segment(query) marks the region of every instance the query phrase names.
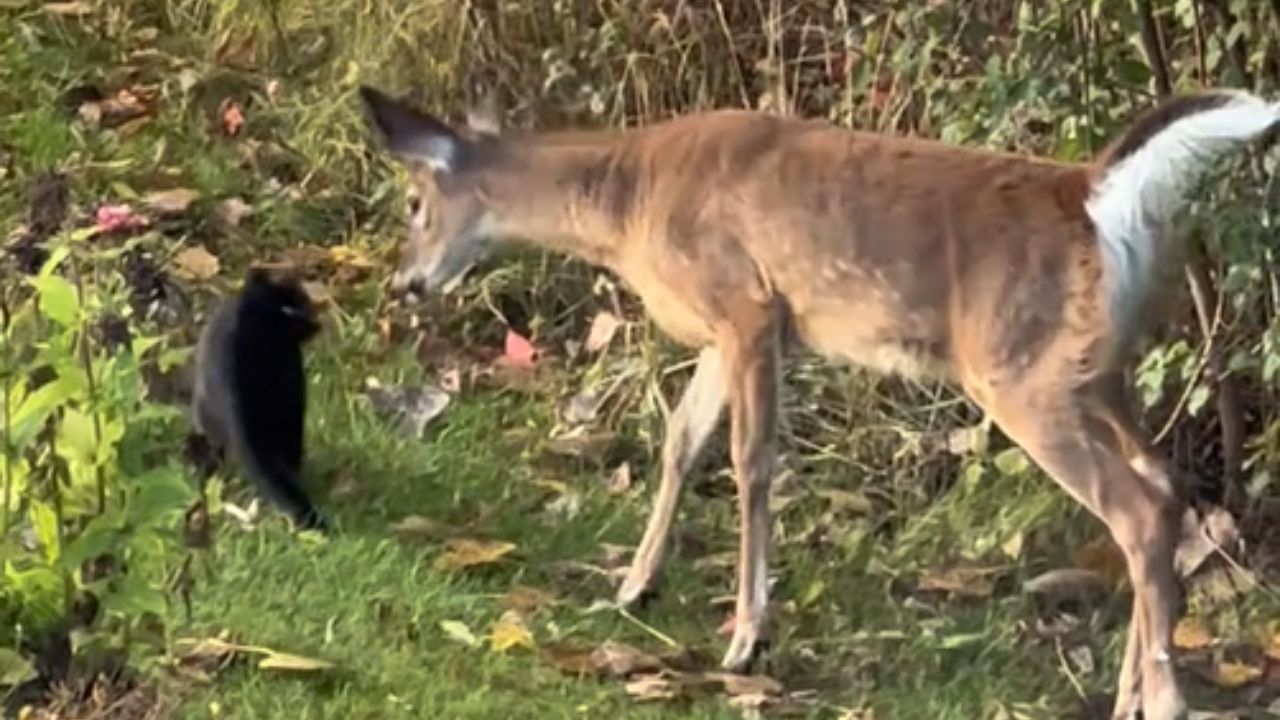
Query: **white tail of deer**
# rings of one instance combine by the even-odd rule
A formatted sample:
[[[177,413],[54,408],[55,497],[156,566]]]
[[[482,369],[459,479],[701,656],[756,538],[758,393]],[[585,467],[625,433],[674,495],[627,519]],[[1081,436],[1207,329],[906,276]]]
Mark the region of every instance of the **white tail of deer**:
[[[1166,720],[1186,714],[1170,658],[1179,587],[1172,562],[1183,506],[1160,459],[1133,421],[1121,372],[1160,274],[1173,265],[1168,225],[1207,160],[1260,135],[1280,123],[1280,108],[1247,93],[1221,92],[1175,99],[1141,117],[1092,164],[1073,164],[846,130],[823,123],[738,110],[694,114],[626,132],[502,133],[495,127],[456,128],[368,87],[361,90],[375,125],[411,172],[408,233],[394,289],[437,292],[483,255],[493,240],[515,239],[573,255],[615,271],[638,296],[659,328],[701,353],[693,376],[668,423],[654,508],[618,600],[633,604],[655,589],[684,476],[727,407],[731,425],[730,454],[738,486],[741,519],[735,631],[722,664],[736,670],[748,667],[766,633],[769,483],[774,471],[779,369],[789,337],[811,352],[884,371],[932,374],[958,384],[1061,486],[1105,523],[1127,556],[1136,599],[1116,703],[1116,716]]]

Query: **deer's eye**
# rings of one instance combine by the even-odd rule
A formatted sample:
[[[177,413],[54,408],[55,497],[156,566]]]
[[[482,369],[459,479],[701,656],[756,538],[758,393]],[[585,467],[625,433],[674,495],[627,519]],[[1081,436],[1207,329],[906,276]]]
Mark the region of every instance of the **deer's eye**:
[[[410,196],[407,201],[409,213],[412,215],[417,215],[422,207],[422,202],[420,198],[416,196]]]

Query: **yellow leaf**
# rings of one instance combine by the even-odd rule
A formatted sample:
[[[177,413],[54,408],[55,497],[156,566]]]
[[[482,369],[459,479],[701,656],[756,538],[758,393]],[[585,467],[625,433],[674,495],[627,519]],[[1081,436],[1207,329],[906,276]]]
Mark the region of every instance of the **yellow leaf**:
[[[1232,661],[1224,661],[1216,666],[1214,676],[1215,683],[1225,689],[1235,689],[1258,679],[1262,674],[1262,669],[1242,662]]]
[[[1072,562],[1077,567],[1093,571],[1105,578],[1114,586],[1119,586],[1128,580],[1128,565],[1120,548],[1108,534],[1104,533],[1099,536],[1073,553]]]
[[[1276,633],[1272,638],[1269,646],[1265,651],[1268,658],[1279,663],[1280,663],[1280,633]]]
[[[479,640],[475,636],[467,625],[459,621],[453,620],[445,620],[438,623],[442,630],[451,638],[464,644],[472,647],[478,644]]]
[[[365,253],[359,250],[346,245],[337,245],[329,248],[329,257],[334,264],[366,269],[375,267],[375,263],[367,257]]]
[[[476,565],[494,563],[515,549],[516,545],[512,543],[500,541],[492,541],[461,538],[447,541],[447,551],[438,558],[435,564],[436,568],[442,570],[455,570]]]
[[[177,274],[192,280],[206,280],[213,277],[218,273],[220,266],[218,258],[212,254],[201,244],[184,249],[175,255],[173,261]]]
[[[143,198],[144,205],[154,212],[160,215],[182,215],[200,195],[197,191],[185,188],[176,188],[172,189],[148,192]]]
[[[517,612],[507,610],[494,625],[490,634],[490,645],[492,650],[496,652],[504,652],[514,647],[534,648],[534,641],[532,635]]]
[[[532,481],[533,484],[556,494],[563,494],[567,493],[569,489],[567,483],[558,480],[544,479],[537,479]]]
[[[1175,647],[1185,650],[1198,650],[1210,646],[1213,642],[1213,636],[1203,625],[1200,621],[1192,617],[1182,618],[1175,628],[1173,640]]]
[[[273,669],[308,672],[324,670],[332,668],[333,664],[326,661],[285,653],[271,652],[259,662],[258,667],[262,669]]]

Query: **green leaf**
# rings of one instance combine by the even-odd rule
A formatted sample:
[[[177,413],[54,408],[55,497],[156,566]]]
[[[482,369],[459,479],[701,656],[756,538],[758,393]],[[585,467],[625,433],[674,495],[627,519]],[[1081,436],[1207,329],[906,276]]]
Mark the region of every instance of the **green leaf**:
[[[29,661],[14,650],[0,646],[0,687],[16,686],[36,677],[35,669]]]
[[[61,553],[61,549],[59,541],[59,521],[56,514],[51,506],[39,500],[32,500],[28,511],[28,515],[37,538],[43,548],[46,558],[50,563],[56,562]]]
[[[444,620],[439,623],[441,628],[449,638],[471,647],[479,646],[479,641],[467,625],[459,621],[453,620]]]
[[[157,587],[153,585],[142,575],[135,573],[124,575],[118,590],[104,594],[102,601],[102,606],[104,611],[131,618],[148,614],[164,616],[168,609],[165,594]]]
[[[135,494],[128,508],[130,520],[138,526],[146,526],[163,521],[174,515],[185,511],[195,496],[194,491],[180,471],[171,467],[161,467],[148,472],[131,481]]]
[[[114,550],[122,535],[120,519],[114,512],[94,518],[83,531],[67,544],[62,557],[63,566],[71,570],[78,569],[84,562]]]
[[[47,383],[25,397],[18,406],[11,419],[11,436],[18,449],[23,449],[28,441],[36,435],[43,427],[50,414],[72,396],[71,388],[65,383],[56,381]]]
[[[1198,385],[1191,393],[1188,399],[1187,408],[1188,413],[1192,416],[1197,416],[1210,396],[1210,391],[1208,387],[1204,385]]]
[[[97,453],[93,422],[90,416],[74,408],[67,407],[64,411],[58,426],[58,451],[61,456],[71,461],[92,464]]]
[[[1007,476],[1019,476],[1027,471],[1029,464],[1027,457],[1020,447],[1011,447],[999,453],[992,462],[1000,472]]]
[[[36,287],[40,300],[40,306],[46,316],[64,327],[75,325],[79,315],[80,306],[75,287],[63,277],[55,275],[34,278],[30,282]]]

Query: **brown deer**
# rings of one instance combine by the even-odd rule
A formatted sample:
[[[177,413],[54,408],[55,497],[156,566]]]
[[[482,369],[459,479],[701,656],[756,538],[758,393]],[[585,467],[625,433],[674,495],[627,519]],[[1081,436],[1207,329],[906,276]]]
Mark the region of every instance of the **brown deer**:
[[[684,477],[727,405],[731,426],[731,458],[741,506],[735,630],[722,665],[731,670],[747,669],[765,636],[767,554],[771,527],[767,499],[774,470],[780,362],[792,337],[812,352],[886,372],[930,375],[956,383],[1067,492],[1104,522],[1125,554],[1135,597],[1115,708],[1116,717],[1168,720],[1187,714],[1170,657],[1180,589],[1172,561],[1184,506],[1163,461],[1144,437],[1129,408],[1123,368],[1144,325],[1164,272],[1178,263],[1170,224],[1208,160],[1280,124],[1280,107],[1245,92],[1222,91],[1175,99],[1141,116],[1091,164],[1067,163],[842,129],[831,124],[738,110],[697,113],[631,130],[552,133],[499,133],[491,120],[457,128],[369,87],[361,87],[362,99],[389,149],[410,170],[409,229],[392,291],[437,292],[483,257],[492,240],[518,239],[613,270],[640,298],[661,330],[700,352],[695,371],[667,426],[654,508],[617,600],[633,604],[655,588]]]

